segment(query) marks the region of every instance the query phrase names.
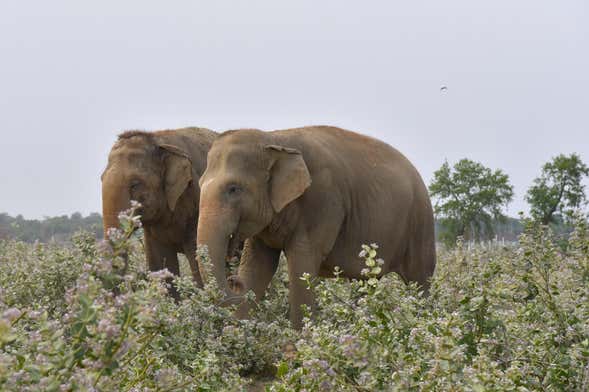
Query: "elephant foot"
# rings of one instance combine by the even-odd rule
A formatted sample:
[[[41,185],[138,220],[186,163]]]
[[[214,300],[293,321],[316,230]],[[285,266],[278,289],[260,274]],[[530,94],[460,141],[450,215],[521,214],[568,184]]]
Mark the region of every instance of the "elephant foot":
[[[247,292],[245,283],[243,281],[238,275],[232,275],[227,278],[227,283],[230,290],[235,294],[242,296]]]

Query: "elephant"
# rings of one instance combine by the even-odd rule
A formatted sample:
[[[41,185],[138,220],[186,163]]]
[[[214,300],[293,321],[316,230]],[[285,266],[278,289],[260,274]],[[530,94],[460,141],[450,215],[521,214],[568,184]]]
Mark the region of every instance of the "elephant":
[[[248,317],[249,305],[239,294],[251,289],[258,300],[263,296],[277,268],[281,251],[285,253],[289,280],[290,325],[299,330],[302,325],[302,304],[313,306],[312,292],[300,278],[304,272],[311,277],[333,277],[335,266],[342,270],[341,276],[354,279],[363,279],[364,262],[358,254],[363,244],[377,243],[379,256],[384,262],[380,276],[390,272],[397,272],[405,282],[417,282],[427,294],[436,263],[433,211],[426,186],[415,167],[397,150],[382,141],[350,131],[330,126],[311,126],[267,132],[255,129],[241,129],[224,132],[214,141],[207,158],[207,167],[200,179],[201,192],[197,239],[197,246],[207,247],[214,277],[226,296],[226,303],[239,304],[236,315],[241,318]],[[245,241],[237,276],[225,279],[223,259],[241,239]],[[205,281],[210,277],[203,274]]]
[[[101,177],[102,183],[102,200],[105,238],[109,228],[118,226],[118,212],[129,208],[131,199],[142,203],[139,212],[144,232],[144,242],[148,267],[152,272],[166,268],[175,275],[180,274],[177,253],[183,253],[189,261],[193,278],[197,285],[202,287],[202,280],[196,260],[196,246],[195,242],[198,218],[199,194],[198,180],[205,169],[207,153],[218,133],[204,128],[184,128],[173,130],[165,130],[152,132],[136,131],[127,131],[119,135],[109,154],[107,166]],[[177,290],[171,284],[169,291],[174,298],[178,298]]]

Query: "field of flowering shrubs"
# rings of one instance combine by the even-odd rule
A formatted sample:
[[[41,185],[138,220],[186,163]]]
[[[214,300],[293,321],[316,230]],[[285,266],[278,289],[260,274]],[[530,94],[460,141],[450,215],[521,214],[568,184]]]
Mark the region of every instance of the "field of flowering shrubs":
[[[195,288],[188,277],[177,280],[183,299],[176,303],[166,295],[166,272],[146,273],[140,239],[131,234],[138,220],[123,216],[123,231],[112,235],[110,242],[95,243],[93,236],[82,233],[73,237],[71,246],[0,241],[0,391],[171,391],[176,390],[209,391],[267,390],[272,391],[402,391],[421,390],[432,391],[589,390],[589,230],[584,220],[579,221],[566,249],[553,242],[549,231],[528,225],[517,246],[466,249],[460,244],[453,250],[440,250],[430,295],[427,299],[392,275],[379,280],[369,278],[378,270],[378,247],[368,246],[361,250],[367,265],[365,282],[338,280],[307,281],[317,297],[317,307],[300,333],[288,328],[287,283],[283,262],[266,299],[259,304],[251,321],[233,320],[230,309],[218,306],[223,300],[214,284],[202,290]]]

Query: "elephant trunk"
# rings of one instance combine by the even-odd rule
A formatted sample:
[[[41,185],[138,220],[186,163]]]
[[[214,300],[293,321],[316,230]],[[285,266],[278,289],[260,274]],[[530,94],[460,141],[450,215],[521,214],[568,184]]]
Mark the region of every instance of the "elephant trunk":
[[[229,214],[220,214],[201,209],[199,214],[197,240],[197,247],[207,246],[208,251],[208,255],[211,268],[202,265],[202,256],[199,255],[200,270],[205,282],[212,278],[210,275],[215,279],[220,290],[226,294],[228,298],[225,303],[235,302],[236,294],[231,291],[227,283],[225,268],[226,257],[238,243],[237,235],[234,231],[237,225],[226,224],[231,221]]]
[[[102,193],[103,226],[104,234],[104,238],[107,239],[107,233],[109,228],[119,228],[119,221],[118,216],[120,212],[130,208],[130,196],[129,191],[126,186],[119,185],[107,175],[103,180]]]

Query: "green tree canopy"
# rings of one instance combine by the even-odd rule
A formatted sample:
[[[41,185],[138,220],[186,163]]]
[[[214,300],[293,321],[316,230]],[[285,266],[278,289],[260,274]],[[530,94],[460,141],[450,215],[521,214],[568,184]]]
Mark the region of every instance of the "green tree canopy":
[[[493,233],[493,221],[504,220],[503,208],[513,199],[513,188],[507,175],[500,170],[493,171],[479,163],[468,159],[462,159],[451,168],[447,161],[434,173],[434,177],[429,187],[431,196],[435,199],[434,210],[445,230],[441,239],[448,243],[454,243],[457,236],[463,236],[468,239],[480,240],[484,234],[489,238]]]
[[[532,216],[543,224],[555,223],[559,220],[559,216],[570,218],[573,211],[581,207],[586,200],[586,196],[584,187],[581,183],[583,178],[589,175],[589,169],[581,160],[578,154],[572,154],[568,156],[560,154],[544,165],[540,176],[534,180],[533,184],[529,189],[526,196],[526,201],[530,204]]]

